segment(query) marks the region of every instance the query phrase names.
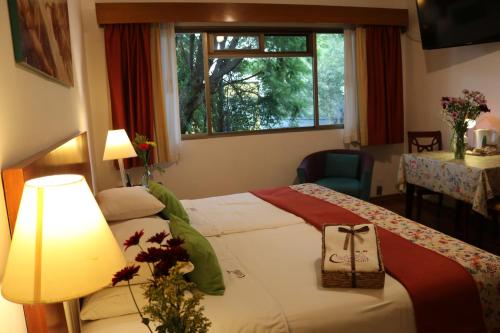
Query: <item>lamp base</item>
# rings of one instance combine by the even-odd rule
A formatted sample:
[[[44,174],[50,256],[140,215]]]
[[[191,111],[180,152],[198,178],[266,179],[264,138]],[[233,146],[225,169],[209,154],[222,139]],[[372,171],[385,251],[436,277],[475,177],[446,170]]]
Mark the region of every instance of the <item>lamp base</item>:
[[[118,161],[120,172],[123,188],[127,186],[127,180],[124,168],[123,159],[118,159]]]
[[[67,301],[63,303],[66,320],[68,331],[68,333],[80,333],[81,331],[81,326],[79,314],[80,312],[80,308],[78,299]]]

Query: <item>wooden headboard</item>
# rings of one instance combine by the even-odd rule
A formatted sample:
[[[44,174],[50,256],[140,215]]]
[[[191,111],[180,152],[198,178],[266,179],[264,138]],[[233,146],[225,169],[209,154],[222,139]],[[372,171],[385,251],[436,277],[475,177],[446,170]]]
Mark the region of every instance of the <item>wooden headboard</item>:
[[[34,178],[51,175],[68,173],[84,175],[90,187],[92,188],[92,181],[88,146],[87,133],[80,133],[59,142],[27,159],[17,164],[2,171],[2,176],[8,219],[11,233],[12,235],[14,229],[24,184],[28,180]],[[24,309],[28,333],[68,333],[63,304],[61,303],[55,303],[44,305],[25,305]]]

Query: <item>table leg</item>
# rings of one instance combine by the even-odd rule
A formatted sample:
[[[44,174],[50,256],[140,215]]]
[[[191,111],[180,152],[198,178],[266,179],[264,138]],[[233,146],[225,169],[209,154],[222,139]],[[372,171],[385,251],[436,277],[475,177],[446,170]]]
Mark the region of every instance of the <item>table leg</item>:
[[[478,228],[478,246],[483,248],[484,232],[486,222],[486,218],[480,214],[475,212],[471,212],[476,216],[476,219],[475,219],[479,225]]]
[[[406,199],[405,216],[410,219],[412,218],[412,213],[413,201],[415,189],[415,185],[407,182],[406,185]]]

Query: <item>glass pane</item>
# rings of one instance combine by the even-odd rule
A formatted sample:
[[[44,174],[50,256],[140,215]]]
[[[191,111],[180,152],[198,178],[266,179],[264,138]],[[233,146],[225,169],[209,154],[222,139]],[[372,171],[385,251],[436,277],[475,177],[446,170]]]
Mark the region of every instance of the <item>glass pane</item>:
[[[178,75],[180,113],[181,129],[181,134],[186,134],[207,133],[207,128],[205,96],[204,69],[202,35],[201,33],[176,33],[176,48]]]
[[[277,35],[265,35],[265,52],[307,52],[307,36],[299,36]]]
[[[215,35],[211,35],[213,39],[213,43],[215,51],[232,50],[254,50],[259,49],[259,36],[243,35]]]
[[[316,34],[318,70],[318,95],[319,117],[319,125],[343,124],[344,118],[344,44],[343,34],[334,33]]]
[[[292,128],[314,126],[312,68],[312,57],[293,57],[281,58],[273,57],[271,58],[252,58],[210,59],[210,82],[212,89],[212,123],[214,132],[258,131],[267,129]]]

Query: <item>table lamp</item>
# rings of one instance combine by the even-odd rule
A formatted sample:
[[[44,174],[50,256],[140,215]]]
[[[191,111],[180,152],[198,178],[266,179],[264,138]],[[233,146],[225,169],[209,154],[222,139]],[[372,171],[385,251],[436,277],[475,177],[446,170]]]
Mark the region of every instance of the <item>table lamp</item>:
[[[467,119],[465,120],[467,124],[467,128],[470,129],[474,128],[476,125],[476,120],[472,119]]]
[[[117,159],[118,161],[122,183],[124,187],[128,185],[127,184],[123,162],[123,158],[137,157],[137,155],[134,148],[131,143],[130,139],[124,129],[120,129],[116,130],[110,130],[108,131],[103,159],[104,161],[109,160],[113,160]]]
[[[121,250],[106,222],[83,176],[67,174],[37,178],[25,182],[2,285],[2,294],[4,298],[16,303],[27,304],[52,303],[66,301],[87,295],[110,284],[113,274],[124,267],[126,263]]]
[[[467,127],[467,129],[464,136],[464,141],[466,145],[466,148],[473,146],[475,145],[470,143],[470,138],[473,138],[472,134],[473,134],[472,130],[476,125],[476,120],[467,118],[465,120]]]

